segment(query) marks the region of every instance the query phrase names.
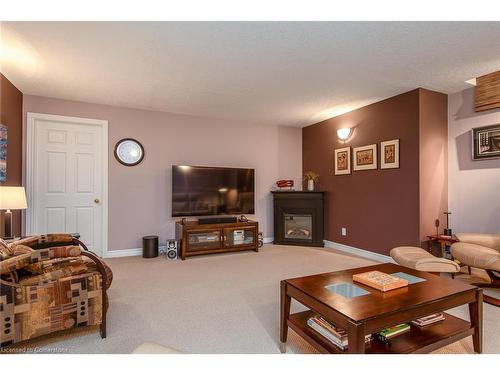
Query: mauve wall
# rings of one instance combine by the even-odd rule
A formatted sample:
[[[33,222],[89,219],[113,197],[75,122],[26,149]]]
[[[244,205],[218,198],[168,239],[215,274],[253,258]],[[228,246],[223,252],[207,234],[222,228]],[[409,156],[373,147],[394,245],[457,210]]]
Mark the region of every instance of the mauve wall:
[[[500,124],[500,109],[478,112],[474,112],[474,87],[449,96],[448,126],[449,142],[449,155],[448,159],[449,169],[449,208],[452,213],[450,217],[451,227],[454,232],[469,232],[500,233],[500,159],[472,161],[471,128],[495,124]]]
[[[0,184],[10,186],[22,186],[22,180],[22,115],[23,95],[4,75],[0,73],[0,123],[7,126],[8,130],[7,167],[7,180],[4,182],[0,182]],[[13,234],[17,236],[21,234],[21,210],[13,210]],[[0,210],[0,237],[3,237],[4,227],[4,211]]]
[[[109,120],[109,250],[138,248],[142,246],[141,237],[148,234],[159,234],[162,242],[166,239],[174,237],[174,222],[171,217],[171,165],[182,164],[256,168],[256,218],[265,237],[273,237],[271,189],[277,179],[292,178],[299,184],[301,175],[301,129],[275,126],[259,126],[231,121],[109,106],[24,95],[24,123],[28,112],[44,113]],[[125,137],[137,138],[144,146],[146,151],[145,161],[135,167],[124,167],[116,161],[113,154],[114,146],[118,140]]]
[[[320,174],[319,189],[327,192],[325,236],[327,240],[387,255],[392,247],[400,245],[419,245],[419,89],[408,92],[304,128],[303,129],[303,170],[313,170]],[[334,149],[346,146],[357,147],[397,138],[400,138],[400,169],[353,171],[351,175],[334,176]],[[353,136],[344,144],[337,137],[336,130],[344,127],[355,127]],[[347,237],[341,236],[341,227],[347,227]]]
[[[448,139],[447,124],[448,96],[442,93],[420,89],[420,137],[419,141],[420,145],[420,241],[425,243],[428,235],[436,233],[435,220],[439,218],[441,233],[446,224],[446,217],[444,213],[448,208]]]

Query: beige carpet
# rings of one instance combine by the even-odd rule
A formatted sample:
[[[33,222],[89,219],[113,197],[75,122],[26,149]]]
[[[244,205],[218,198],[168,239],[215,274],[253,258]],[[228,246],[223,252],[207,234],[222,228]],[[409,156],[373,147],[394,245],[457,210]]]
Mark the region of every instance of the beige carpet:
[[[466,266],[462,266],[461,271],[455,277],[455,279],[469,284],[480,283],[489,283],[490,279],[486,272],[482,269],[472,268],[469,276],[468,270]],[[495,298],[500,299],[500,290],[492,288],[483,288],[483,294],[488,295]]]
[[[188,353],[279,353],[279,281],[283,279],[374,264],[376,262],[325,249],[301,247],[267,245],[258,253],[250,252],[216,255],[193,258],[183,261],[168,261],[163,258],[145,259],[138,257],[120,258],[107,260],[115,275],[110,294],[110,308],[108,318],[108,338],[101,340],[97,330],[87,328],[32,341],[29,346],[43,352],[76,353],[129,353],[144,342],[153,342]],[[484,305],[484,351],[488,353],[500,353],[500,309]],[[287,353],[315,353],[313,349],[298,336],[290,333]],[[437,351],[441,353],[472,353],[472,341],[468,338]],[[468,319],[468,311],[465,306],[450,311],[455,315]],[[292,312],[301,311],[302,307],[294,302]],[[16,345],[21,351],[25,345]]]

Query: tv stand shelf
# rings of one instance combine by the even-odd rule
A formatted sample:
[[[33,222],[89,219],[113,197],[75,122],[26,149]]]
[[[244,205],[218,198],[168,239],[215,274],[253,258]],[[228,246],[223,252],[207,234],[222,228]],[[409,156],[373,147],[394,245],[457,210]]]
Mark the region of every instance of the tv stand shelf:
[[[180,241],[181,259],[183,260],[191,256],[238,251],[245,251],[252,250],[258,252],[258,222],[249,220],[244,222],[205,224],[200,224],[196,221],[180,221],[176,222],[176,239]]]

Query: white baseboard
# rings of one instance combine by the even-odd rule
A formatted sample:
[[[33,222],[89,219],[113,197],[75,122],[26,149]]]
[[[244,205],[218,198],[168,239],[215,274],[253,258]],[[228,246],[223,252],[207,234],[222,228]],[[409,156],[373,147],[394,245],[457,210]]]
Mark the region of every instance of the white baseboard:
[[[324,244],[326,248],[330,248],[358,256],[384,263],[395,263],[393,259],[389,256],[384,255],[365,250],[342,244],[326,240],[324,240]],[[130,249],[112,250],[108,251],[105,258],[131,257],[132,256],[142,256],[143,248],[134,248]],[[272,243],[274,239],[273,237],[265,237],[263,240],[265,244]],[[165,251],[165,246],[159,246],[160,254]]]
[[[113,250],[109,250],[107,253],[105,258],[111,258],[124,257],[137,256],[142,255],[142,248],[137,248],[135,249],[131,249]]]
[[[389,256],[384,255],[361,249],[343,244],[338,243],[327,240],[324,240],[324,244],[326,248],[329,248],[337,250],[372,260],[383,263],[395,263],[395,261]]]
[[[131,257],[132,256],[142,256],[142,252],[143,252],[142,248],[134,248],[130,249],[112,250],[107,251],[105,258]],[[273,237],[264,237],[263,240],[265,244],[270,243],[272,243],[274,239]],[[166,246],[159,246],[159,250],[160,254],[164,251]]]
[[[112,258],[125,257],[138,256],[142,256],[143,252],[143,248],[131,248],[133,249],[112,250],[108,251],[105,258]],[[159,251],[160,255],[163,251],[164,252],[166,245],[165,247],[164,245],[159,247]]]
[[[265,237],[264,239],[263,237],[263,241],[266,245],[268,243],[272,243],[274,241],[274,237]]]

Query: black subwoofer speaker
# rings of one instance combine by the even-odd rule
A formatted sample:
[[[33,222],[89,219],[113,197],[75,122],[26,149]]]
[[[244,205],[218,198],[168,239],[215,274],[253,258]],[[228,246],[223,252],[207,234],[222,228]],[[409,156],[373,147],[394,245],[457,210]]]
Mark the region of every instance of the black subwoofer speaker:
[[[143,237],[143,258],[153,258],[158,256],[159,250],[159,243],[158,236],[147,236]]]

